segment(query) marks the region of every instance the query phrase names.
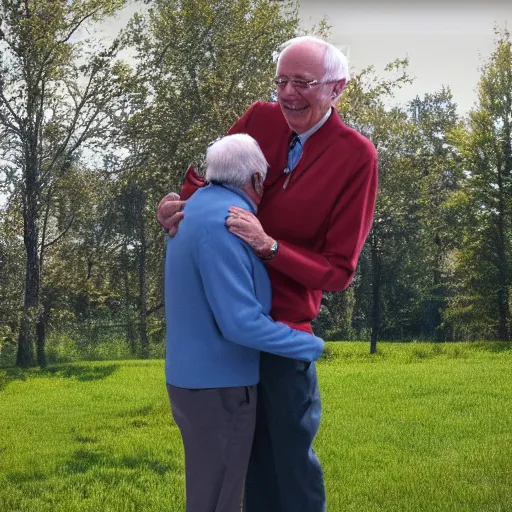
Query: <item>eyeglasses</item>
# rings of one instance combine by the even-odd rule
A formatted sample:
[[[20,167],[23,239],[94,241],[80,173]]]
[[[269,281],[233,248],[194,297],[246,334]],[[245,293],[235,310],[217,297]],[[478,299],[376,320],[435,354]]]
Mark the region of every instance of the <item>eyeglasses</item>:
[[[334,81],[320,82],[317,80],[292,79],[290,79],[283,77],[277,77],[273,79],[275,84],[279,89],[285,89],[286,85],[290,82],[294,89],[299,89],[306,90],[316,85],[320,85],[330,83]]]

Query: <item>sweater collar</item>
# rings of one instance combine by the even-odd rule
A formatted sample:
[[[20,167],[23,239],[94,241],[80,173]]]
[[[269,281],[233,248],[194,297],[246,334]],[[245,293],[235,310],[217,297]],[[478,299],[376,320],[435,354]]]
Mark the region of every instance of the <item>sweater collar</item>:
[[[215,186],[219,186],[228,190],[236,194],[242,198],[247,203],[251,210],[253,214],[257,214],[258,208],[257,204],[254,201],[246,192],[237,187],[227,184],[221,183],[216,181],[212,181],[211,184]]]

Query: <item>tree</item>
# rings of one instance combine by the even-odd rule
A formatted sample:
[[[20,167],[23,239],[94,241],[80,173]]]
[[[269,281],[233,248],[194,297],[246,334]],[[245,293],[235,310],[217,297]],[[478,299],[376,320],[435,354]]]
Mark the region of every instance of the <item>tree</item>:
[[[123,182],[117,192],[115,205],[117,212],[117,229],[123,241],[123,249],[119,262],[125,288],[125,301],[127,309],[127,325],[131,330],[133,322],[130,314],[133,294],[136,298],[134,308],[137,312],[137,318],[139,345],[139,350],[131,349],[143,358],[147,358],[149,353],[148,317],[151,290],[154,302],[158,302],[163,305],[163,301],[155,286],[151,288],[152,276],[161,281],[161,264],[163,260],[164,236],[154,220],[154,215],[149,207],[148,194],[144,187],[144,183],[149,183],[143,176],[139,176]],[[131,276],[135,276],[136,286],[130,286]],[[158,256],[158,265],[151,253]],[[135,333],[130,333],[131,338]]]
[[[510,307],[512,215],[512,143],[511,134],[512,112],[512,43],[509,31],[498,31],[495,49],[488,62],[484,64],[478,90],[478,105],[470,114],[466,124],[453,132],[453,140],[462,157],[465,174],[463,185],[464,199],[468,206],[468,215],[457,264],[465,270],[462,277],[466,295],[470,297],[469,304],[478,314],[474,321],[488,325],[487,335],[503,340],[509,340],[511,315]]]
[[[48,219],[46,230],[50,238],[55,239],[57,233],[61,233],[70,225],[74,226],[58,242],[47,247],[45,251],[44,269],[41,273],[41,286],[40,307],[42,320],[37,334],[44,333],[50,325],[61,329],[66,325],[71,324],[86,332],[92,338],[97,319],[119,315],[121,308],[117,307],[121,293],[121,287],[113,275],[112,267],[120,251],[122,244],[115,228],[112,209],[113,198],[115,194],[115,180],[93,169],[89,169],[85,166],[75,165],[59,181],[53,192],[52,216]]]
[[[444,207],[458,188],[460,177],[460,169],[453,145],[448,140],[451,131],[455,129],[459,121],[456,111],[456,107],[449,89],[443,88],[432,94],[426,94],[423,98],[417,97],[409,104],[410,114],[416,126],[419,138],[416,162],[421,178],[418,183],[420,192],[419,209],[419,227],[421,231],[418,264],[420,260],[426,271],[422,277],[421,307],[422,313],[421,336],[442,342],[446,337],[445,326],[443,319],[448,294],[447,279],[445,272],[446,260],[454,246],[450,228],[452,224],[452,210]]]
[[[415,211],[417,207],[417,195],[414,190],[417,178],[413,163],[415,131],[405,112],[398,108],[387,108],[386,103],[396,90],[411,81],[407,73],[407,61],[397,60],[386,67],[390,77],[379,78],[372,67],[365,69],[355,76],[344,95],[340,110],[344,120],[372,140],[377,149],[379,157],[379,187],[374,222],[360,263],[369,271],[369,275],[362,275],[362,280],[369,280],[369,286],[359,283],[360,289],[369,292],[371,296],[359,297],[370,308],[371,328],[371,352],[376,352],[376,343],[383,330],[383,318],[386,306],[393,306],[392,301],[411,266],[410,250],[414,236]]]
[[[16,334],[18,330],[23,291],[21,283],[23,282],[23,269],[21,264],[23,253],[23,245],[18,234],[22,228],[22,219],[16,204],[16,198],[12,195],[7,202],[0,206],[0,354],[4,349],[14,347]]]
[[[34,364],[33,349],[36,338],[37,325],[43,320],[40,308],[40,271],[46,247],[56,241],[46,239],[44,219],[49,215],[56,183],[70,168],[85,145],[101,152],[112,133],[111,118],[123,111],[123,89],[121,80],[127,69],[115,61],[118,43],[114,42],[111,48],[100,51],[77,40],[78,31],[87,21],[97,21],[114,13],[124,4],[124,0],[0,0],[1,35],[0,40],[0,138],[3,142],[0,152],[0,163],[4,178],[14,185],[20,193],[24,224],[23,231],[26,260],[23,312],[18,341],[17,365],[26,367]],[[45,365],[44,338],[40,336],[37,345],[37,360],[40,365]]]

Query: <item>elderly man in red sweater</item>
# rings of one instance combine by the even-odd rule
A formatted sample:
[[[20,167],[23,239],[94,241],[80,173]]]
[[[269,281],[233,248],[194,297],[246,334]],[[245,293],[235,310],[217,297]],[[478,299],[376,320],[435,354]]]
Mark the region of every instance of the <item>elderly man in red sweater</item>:
[[[269,164],[264,195],[256,216],[233,206],[226,223],[229,230],[247,242],[265,263],[272,283],[272,318],[311,333],[311,322],[319,312],[323,291],[344,290],[352,281],[360,253],[372,223],[377,187],[377,152],[370,141],[342,122],[335,108],[349,77],[348,65],[345,57],[337,48],[318,38],[306,36],[286,42],[278,59],[276,79],[277,103],[255,102],[228,132],[247,133],[257,140]],[[312,446],[320,421],[320,396],[315,366],[269,354],[261,354],[257,423],[246,485],[245,508],[246,512],[325,512],[326,506],[322,468]],[[189,168],[180,198],[171,194],[160,202],[157,218],[172,236],[177,232],[184,202],[204,181]]]

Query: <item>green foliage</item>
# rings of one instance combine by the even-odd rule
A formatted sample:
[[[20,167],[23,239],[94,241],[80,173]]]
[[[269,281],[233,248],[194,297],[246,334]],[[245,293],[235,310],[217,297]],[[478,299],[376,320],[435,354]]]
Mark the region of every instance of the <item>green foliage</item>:
[[[324,294],[323,300],[327,306],[330,315],[329,322],[325,336],[326,340],[353,340],[357,339],[356,332],[354,325],[355,321],[354,316],[356,301],[355,286],[351,286],[343,292],[332,292]],[[365,339],[363,334],[362,339]]]
[[[367,244],[359,262],[359,274],[354,283],[355,304],[351,305],[354,321],[347,320],[350,326],[360,330],[371,328],[373,339],[378,336],[404,337],[410,332],[418,316],[414,310],[414,292],[411,288],[411,283],[415,284],[417,271],[415,250],[419,242],[418,221],[419,196],[418,189],[419,171],[415,163],[417,143],[417,129],[404,110],[397,107],[387,107],[388,102],[400,88],[411,82],[407,72],[408,60],[397,60],[386,67],[384,76],[379,76],[371,66],[355,75],[343,97],[339,112],[345,121],[372,140],[378,152],[379,164],[379,187],[374,220]]]
[[[512,106],[512,42],[508,30],[497,31],[495,51],[483,67],[479,88],[479,102],[464,124],[454,129],[451,136],[461,158],[464,172],[461,182],[462,192],[457,198],[461,207],[458,212],[460,233],[458,239],[460,244],[454,256],[455,270],[454,281],[465,301],[456,297],[451,301],[449,314],[454,321],[472,326],[470,330],[506,340],[511,338],[511,314],[510,297],[512,254],[511,242],[512,236],[512,136],[511,132]]]
[[[273,91],[272,79],[275,66],[272,56],[280,44],[295,34],[298,28],[298,16],[296,3],[276,0],[225,0],[214,2],[203,0],[157,0],[146,15],[136,15],[125,36],[127,43],[134,45],[137,51],[139,81],[135,104],[137,110],[128,127],[127,138],[136,140],[138,156],[151,171],[152,179],[158,189],[157,199],[170,190],[177,190],[185,169],[192,162],[200,164],[208,144],[227,131],[233,122],[256,100],[270,98]]]
[[[123,66],[114,64],[119,45],[116,40],[110,48],[93,48],[90,42],[77,40],[77,31],[85,26],[87,21],[97,21],[113,14],[124,5],[125,0],[75,0],[71,2],[48,0],[27,0],[23,2],[0,0],[0,139],[0,166],[3,187],[20,195],[16,204],[21,210],[23,218],[23,238],[25,249],[25,282],[23,308],[18,340],[18,365],[27,367],[34,363],[34,346],[37,341],[37,360],[40,365],[45,365],[44,343],[47,311],[40,302],[41,276],[45,248],[65,234],[68,228],[53,241],[48,241],[46,229],[53,213],[54,194],[60,180],[72,166],[78,157],[81,149],[87,146],[100,154],[115,133],[115,119],[124,109]]]
[[[416,165],[419,169],[418,228],[421,234],[416,251],[416,260],[422,262],[423,268],[417,275],[418,280],[417,299],[418,311],[422,318],[422,335],[440,342],[453,334],[446,324],[447,318],[444,314],[450,293],[448,282],[449,271],[447,263],[450,253],[457,245],[456,225],[452,197],[460,191],[459,185],[462,173],[454,146],[449,143],[450,134],[456,127],[459,121],[451,92],[444,87],[433,94],[427,94],[423,99],[417,98],[409,104],[410,111],[418,131],[418,149],[416,155]]]
[[[0,354],[6,350],[10,350],[16,343],[23,293],[22,285],[23,281],[23,268],[21,263],[23,258],[23,247],[18,235],[21,225],[19,213],[15,207],[6,204],[0,207]]]
[[[72,338],[67,335],[55,333],[49,336],[47,343],[47,357],[50,364],[59,363],[85,361],[102,361],[125,360],[131,358],[132,356],[129,346],[124,339],[108,339],[93,343]]]
[[[316,319],[312,323],[312,327],[315,334],[316,335],[325,339],[332,327],[332,316],[330,312],[326,306],[322,305],[319,313]]]

